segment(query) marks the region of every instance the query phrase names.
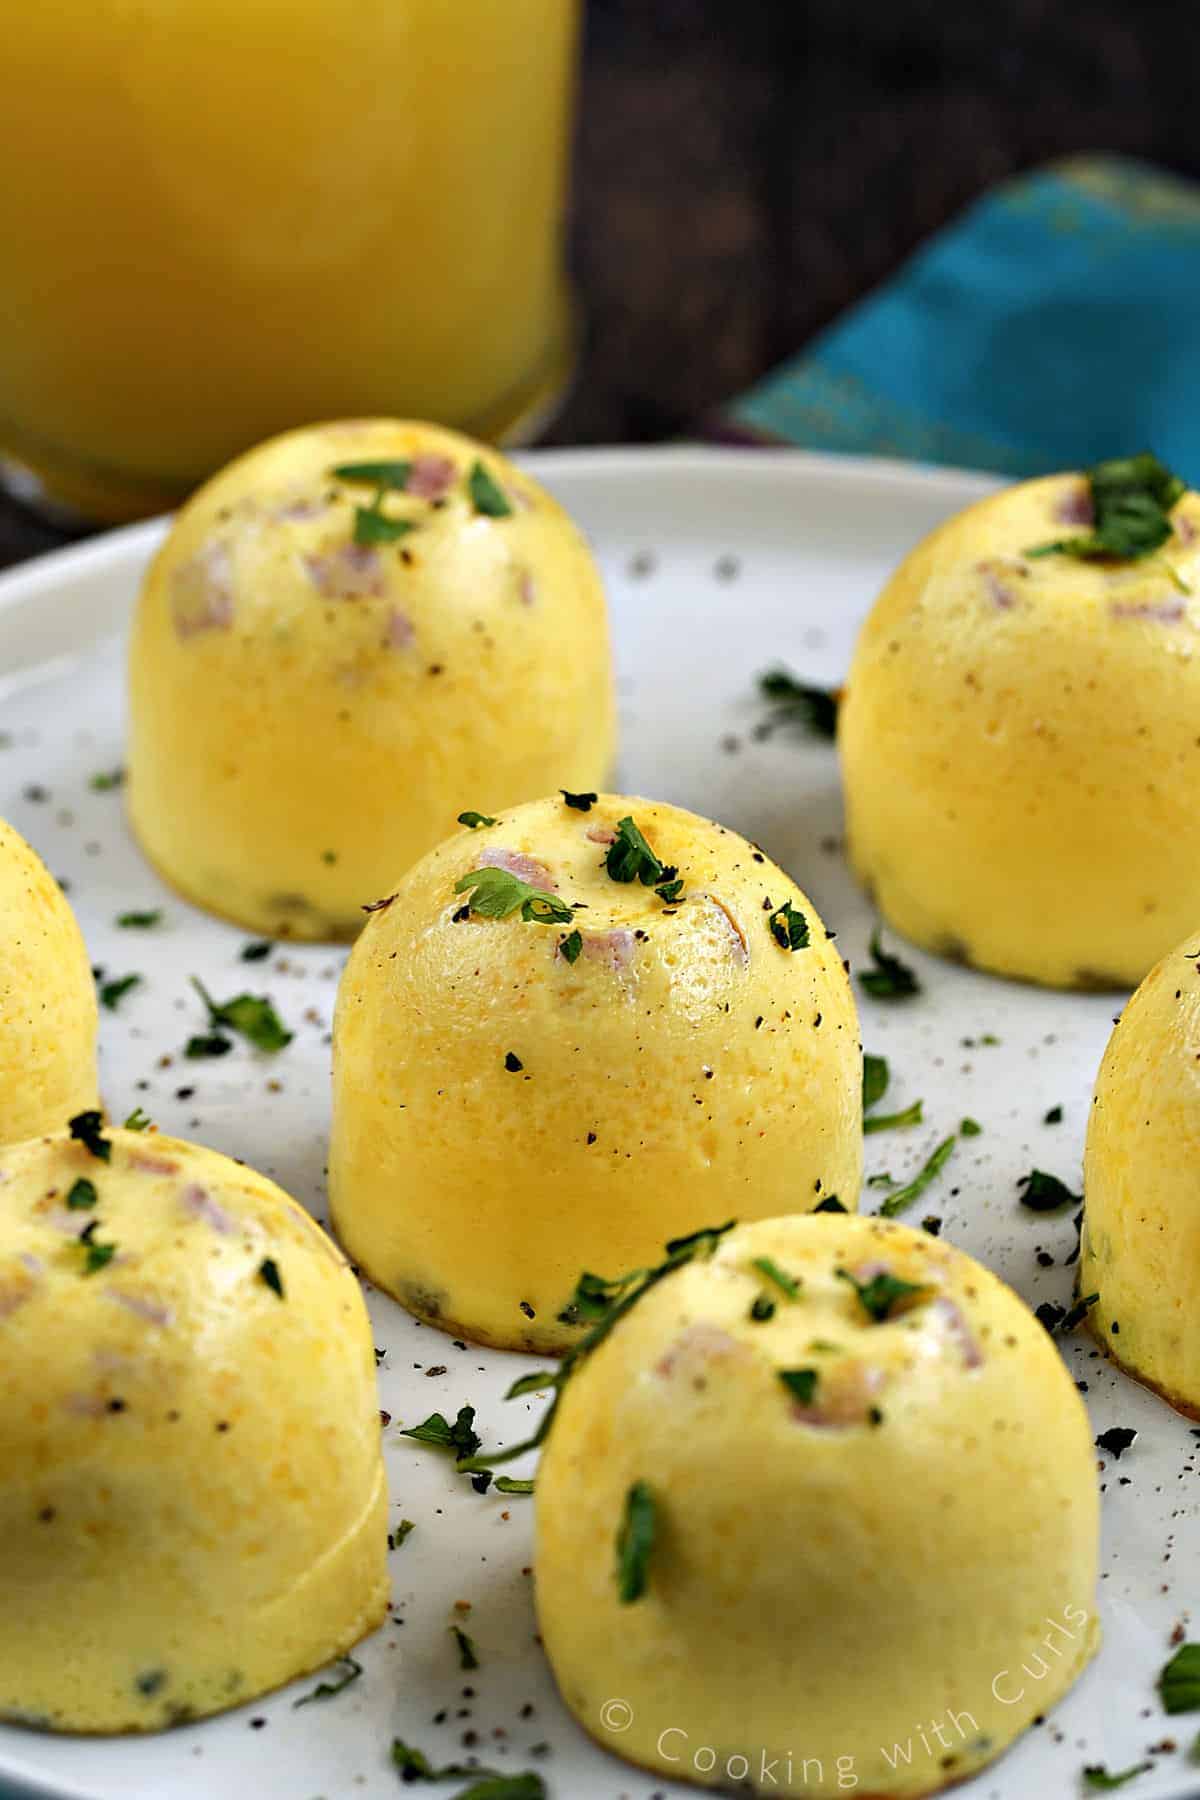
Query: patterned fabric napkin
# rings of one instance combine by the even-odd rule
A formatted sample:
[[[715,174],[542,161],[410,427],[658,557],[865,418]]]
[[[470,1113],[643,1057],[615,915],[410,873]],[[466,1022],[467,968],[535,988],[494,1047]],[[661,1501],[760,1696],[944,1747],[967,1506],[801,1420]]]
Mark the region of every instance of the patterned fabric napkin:
[[[789,442],[815,449],[906,458],[1026,476],[1149,448],[1193,483],[1200,479],[1200,188],[1148,165],[1109,157],[1087,157],[1052,165],[991,190],[914,255],[895,276],[724,412],[715,435],[744,442]]]

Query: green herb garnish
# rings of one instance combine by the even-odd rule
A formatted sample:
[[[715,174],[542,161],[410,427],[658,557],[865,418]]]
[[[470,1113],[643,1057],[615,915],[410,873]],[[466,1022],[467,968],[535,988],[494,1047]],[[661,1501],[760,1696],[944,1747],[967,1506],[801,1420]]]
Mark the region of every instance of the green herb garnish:
[[[286,1298],[282,1277],[276,1261],[272,1258],[265,1258],[260,1264],[258,1271],[258,1277],[261,1282],[275,1293],[281,1300]]]
[[[164,915],[161,909],[144,911],[128,911],[117,916],[116,923],[119,928],[128,929],[153,929],[161,923]]]
[[[68,1125],[70,1136],[81,1143],[93,1157],[106,1162],[111,1160],[111,1141],[103,1136],[103,1114],[95,1109],[81,1112],[70,1119]]]
[[[361,546],[374,546],[398,542],[415,528],[413,521],[391,518],[383,512],[378,502],[380,495],[371,507],[355,507],[354,544]]]
[[[139,974],[134,973],[104,982],[99,987],[99,997],[102,1005],[109,1010],[117,1010],[122,999],[126,994],[141,984],[142,978]]]
[[[887,1090],[891,1078],[887,1059],[864,1052],[863,1060],[862,1099],[864,1110],[868,1109],[879,1101]]]
[[[785,950],[793,952],[809,946],[810,938],[808,923],[804,914],[793,907],[790,901],[786,901],[769,915],[767,922],[769,931],[778,945]]]
[[[367,484],[377,488],[370,506],[357,506],[355,510],[354,543],[363,546],[395,542],[414,529],[413,521],[389,518],[381,508],[387,492],[402,491],[406,486],[412,466],[410,461],[396,460],[381,460],[339,465],[331,471],[334,478],[349,482]]]
[[[933,1151],[925,1164],[911,1181],[886,1198],[880,1208],[880,1216],[894,1217],[903,1211],[932,1183],[952,1154],[957,1140],[955,1136],[950,1136],[942,1141]]]
[[[801,1288],[800,1281],[786,1274],[769,1256],[761,1256],[752,1259],[752,1267],[781,1290],[790,1302],[798,1299]]]
[[[1055,1125],[1062,1122],[1064,1114],[1062,1105],[1058,1104],[1050,1108],[1045,1114],[1042,1121],[1046,1125]]]
[[[569,964],[574,964],[581,953],[583,941],[581,934],[577,928],[560,940],[558,947],[560,953]]]
[[[1158,1685],[1164,1708],[1168,1714],[1176,1714],[1200,1709],[1200,1643],[1184,1643],[1176,1652],[1161,1671]]]
[[[827,1195],[812,1209],[814,1213],[836,1213],[845,1214],[849,1211],[836,1195]]]
[[[836,737],[838,697],[835,692],[801,682],[781,665],[759,676],[759,687],[763,696],[772,702],[774,709],[773,720],[778,723],[797,725],[811,735],[830,740]]]
[[[475,1646],[471,1638],[458,1625],[453,1625],[448,1629],[455,1639],[459,1654],[459,1665],[461,1670],[470,1671],[478,1669],[480,1665]]]
[[[232,1049],[232,1039],[219,1033],[196,1034],[190,1037],[185,1046],[185,1056],[192,1060],[222,1056]]]
[[[135,1107],[124,1120],[124,1129],[139,1132],[144,1132],[152,1126],[152,1121],[140,1105]]]
[[[1017,1186],[1024,1190],[1020,1195],[1020,1203],[1032,1211],[1041,1213],[1053,1211],[1068,1205],[1079,1205],[1082,1197],[1071,1192],[1058,1178],[1035,1168],[1017,1182]]]
[[[247,962],[255,962],[265,960],[270,954],[273,948],[272,941],[258,941],[245,944],[240,953],[240,960]]]
[[[66,1207],[71,1210],[89,1209],[95,1205],[97,1200],[97,1190],[93,1182],[87,1178],[80,1177],[73,1184],[66,1197]]]
[[[575,793],[560,789],[565,805],[569,808],[587,813],[598,800],[598,794],[594,792]]]
[[[877,999],[888,1000],[907,998],[921,991],[920,983],[914,971],[897,957],[882,948],[881,929],[877,926],[870,939],[869,952],[875,966],[859,974],[860,984],[868,994]]]
[[[532,1437],[509,1448],[483,1457],[471,1454],[458,1465],[468,1473],[510,1461],[543,1443],[551,1427],[566,1384],[583,1361],[603,1342],[617,1322],[652,1288],[680,1267],[695,1260],[711,1258],[723,1236],[733,1229],[735,1221],[731,1220],[719,1228],[705,1228],[667,1243],[665,1261],[653,1269],[635,1271],[617,1281],[603,1284],[614,1297],[606,1302],[584,1337],[566,1353],[556,1370],[535,1372],[515,1380],[505,1397],[512,1400],[532,1391],[552,1390],[552,1398]],[[591,1277],[597,1283],[603,1278]]]
[[[666,872],[631,816],[626,816],[617,825],[614,839],[607,852],[604,865],[610,878],[620,883],[630,883],[638,879],[645,886],[654,886],[663,880]]]
[[[480,460],[476,459],[468,473],[467,484],[472,503],[477,513],[496,518],[510,516],[514,510],[502,489]]]
[[[893,1128],[909,1126],[923,1122],[923,1100],[917,1100],[904,1110],[886,1115],[871,1115],[864,1119],[864,1134],[870,1134]]]
[[[810,1368],[787,1370],[777,1370],[778,1378],[798,1402],[805,1407],[811,1405],[815,1395],[819,1374],[818,1370]]]
[[[455,893],[470,892],[469,906],[472,911],[483,917],[503,919],[518,911],[525,922],[570,924],[573,919],[574,908],[549,892],[535,888],[508,870],[487,865],[472,871],[455,883]]]
[[[121,787],[125,780],[125,770],[119,767],[109,771],[98,772],[91,777],[89,783],[90,789],[95,792],[103,792],[112,791]]]
[[[95,1236],[100,1224],[99,1219],[92,1219],[79,1235],[78,1241],[85,1250],[84,1275],[90,1275],[107,1265],[116,1253],[117,1247],[115,1243],[104,1244],[97,1242]]]
[[[1100,1296],[1098,1291],[1076,1301],[1059,1322],[1059,1329],[1064,1332],[1072,1330],[1082,1322],[1090,1308],[1098,1302]]]
[[[753,1322],[765,1322],[773,1318],[777,1310],[776,1302],[765,1294],[759,1294],[752,1303],[749,1316]]]
[[[913,1296],[923,1296],[928,1290],[921,1284],[912,1284],[885,1271],[873,1274],[867,1282],[860,1282],[849,1270],[839,1267],[835,1272],[836,1276],[852,1285],[863,1308],[875,1323],[888,1321],[897,1305]]]
[[[492,827],[498,822],[495,818],[478,811],[468,810],[457,815],[457,822],[473,830],[482,827]]]
[[[338,1695],[362,1675],[364,1666],[350,1656],[342,1656],[337,1663],[338,1675],[334,1681],[319,1683],[315,1689],[293,1702],[293,1707],[298,1708],[311,1702],[329,1699]]]
[[[192,976],[192,983],[208,1010],[210,1025],[218,1029],[222,1027],[240,1034],[259,1049],[272,1054],[279,1052],[291,1042],[294,1034],[283,1026],[269,998],[244,994],[236,996],[228,1002],[216,1003],[198,979]]]
[[[642,1271],[637,1271],[611,1280],[586,1271],[579,1277],[571,1298],[558,1316],[559,1322],[574,1325],[599,1322],[611,1309],[640,1278]]]
[[[474,1456],[482,1441],[473,1428],[475,1409],[465,1405],[458,1412],[452,1426],[441,1412],[434,1412],[423,1422],[411,1428],[402,1428],[399,1434],[436,1448],[450,1451],[461,1461]]]
[[[391,1757],[404,1785],[419,1782],[438,1782],[451,1779],[473,1778],[471,1786],[455,1795],[453,1800],[545,1800],[546,1792],[542,1778],[532,1771],[507,1776],[479,1765],[453,1763],[437,1767],[420,1751],[398,1738],[393,1740]]]
[[[535,1483],[533,1479],[522,1479],[503,1476],[496,1478],[495,1485],[496,1491],[511,1495],[532,1495],[535,1491]]]
[[[656,1538],[658,1518],[657,1503],[648,1483],[638,1480],[627,1491],[624,1513],[616,1536],[616,1576],[619,1601],[624,1605],[637,1602],[646,1592],[649,1565]]]
[[[1118,1773],[1111,1773],[1102,1765],[1086,1765],[1082,1772],[1086,1786],[1090,1789],[1098,1791],[1110,1791],[1120,1787],[1136,1777],[1153,1769],[1154,1765],[1152,1761],[1146,1761]]]
[[[397,460],[385,459],[342,464],[333,468],[330,473],[336,479],[352,483],[358,483],[395,491],[404,491],[412,469],[411,460]]]
[[[395,1550],[401,1547],[415,1528],[415,1522],[407,1519],[401,1519],[394,1531],[388,1534],[388,1550]]]
[[[1023,553],[1031,558],[1059,553],[1083,560],[1107,559],[1136,560],[1152,554],[1171,538],[1173,530],[1169,514],[1186,490],[1184,482],[1165,467],[1154,455],[1145,452],[1131,457],[1106,460],[1086,471],[1093,511],[1093,527],[1088,531],[1030,548]]]
[[[965,1117],[960,1121],[959,1132],[960,1136],[967,1138],[975,1137],[982,1134],[982,1128],[977,1121],[970,1117]]]

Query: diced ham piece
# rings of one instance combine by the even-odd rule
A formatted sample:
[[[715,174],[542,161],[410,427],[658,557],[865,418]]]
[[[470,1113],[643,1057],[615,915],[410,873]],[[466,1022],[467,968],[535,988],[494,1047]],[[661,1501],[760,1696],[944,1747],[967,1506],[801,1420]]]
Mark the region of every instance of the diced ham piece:
[[[229,1235],[235,1232],[237,1224],[201,1184],[191,1183],[180,1196],[180,1204],[191,1216],[203,1220],[218,1234]]]
[[[546,865],[531,856],[498,846],[489,846],[483,850],[478,859],[478,865],[504,869],[529,885],[550,892],[557,892],[557,884]]]
[[[1175,534],[1181,543],[1188,547],[1196,541],[1197,534],[1196,527],[1192,519],[1186,513],[1178,512],[1172,518]]]
[[[207,631],[231,629],[234,617],[233,572],[229,546],[223,542],[212,539],[176,570],[171,582],[170,601],[173,622],[177,636],[184,641]]]
[[[170,1309],[163,1304],[148,1297],[125,1292],[109,1288],[105,1291],[106,1297],[148,1322],[165,1328],[173,1322],[173,1315]]]
[[[583,938],[582,955],[589,960],[603,963],[614,973],[622,973],[632,965],[636,949],[636,940],[632,930],[623,927],[613,929]]]
[[[385,565],[377,549],[370,545],[347,542],[323,553],[306,555],[302,560],[309,579],[323,597],[350,599],[380,597],[387,592]]]
[[[1010,582],[1005,579],[1000,566],[994,562],[985,562],[977,564],[985,592],[993,606],[999,610],[1011,610],[1016,604],[1016,595]]]
[[[532,573],[527,569],[521,571],[518,580],[518,592],[522,604],[527,607],[533,606],[536,599],[536,585]]]
[[[666,1380],[680,1375],[701,1379],[710,1368],[731,1360],[744,1360],[752,1354],[746,1346],[719,1327],[705,1321],[699,1321],[686,1327],[673,1345],[668,1349],[654,1366],[654,1373]]]
[[[1153,601],[1131,602],[1114,601],[1109,605],[1110,616],[1117,620],[1138,620],[1166,624],[1181,623],[1187,616],[1187,606],[1182,596]]]
[[[177,1173],[181,1165],[177,1161],[167,1157],[143,1151],[135,1151],[130,1154],[129,1163],[131,1168],[148,1174],[167,1175]]]
[[[318,516],[328,509],[329,503],[325,496],[302,496],[280,504],[272,512],[270,516],[275,520],[281,522],[304,521]]]
[[[1055,518],[1062,523],[1079,527],[1089,527],[1094,524],[1094,512],[1090,488],[1086,480],[1075,483],[1063,494],[1055,508]]]
[[[616,840],[616,832],[612,828],[599,824],[589,827],[586,833],[587,839],[595,844],[610,845]]]
[[[0,1320],[8,1317],[30,1298],[36,1287],[36,1277],[26,1266],[0,1275]]]
[[[932,1303],[930,1310],[941,1322],[946,1335],[960,1350],[964,1366],[972,1369],[981,1366],[984,1359],[979,1345],[959,1305],[947,1296],[938,1296]]]
[[[448,457],[433,453],[426,453],[415,457],[411,466],[404,491],[420,499],[431,500],[442,498],[449,490],[457,476],[456,464]]]
[[[827,1368],[821,1359],[814,1397],[810,1403],[793,1402],[792,1415],[798,1422],[819,1428],[844,1429],[869,1423],[872,1409],[886,1383],[886,1376],[882,1369],[853,1358],[831,1362]]]
[[[388,648],[399,651],[407,649],[415,642],[415,630],[410,618],[397,608],[393,608],[389,615],[385,641]]]

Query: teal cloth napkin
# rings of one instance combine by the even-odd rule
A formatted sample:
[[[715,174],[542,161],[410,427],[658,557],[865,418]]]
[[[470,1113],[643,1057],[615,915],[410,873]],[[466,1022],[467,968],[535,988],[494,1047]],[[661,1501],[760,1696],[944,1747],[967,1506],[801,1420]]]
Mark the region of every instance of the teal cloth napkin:
[[[717,434],[747,441],[790,442],[816,449],[906,458],[1027,476],[1149,448],[1194,485],[1200,478],[1200,188],[1145,164],[1106,156],[1064,161],[994,188],[918,251],[890,280],[723,413]]]

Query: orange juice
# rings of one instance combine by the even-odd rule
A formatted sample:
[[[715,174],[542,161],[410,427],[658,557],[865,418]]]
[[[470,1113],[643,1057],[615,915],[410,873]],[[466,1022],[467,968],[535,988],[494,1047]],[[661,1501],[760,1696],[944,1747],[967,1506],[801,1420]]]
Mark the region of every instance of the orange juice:
[[[579,0],[128,0],[54,0],[22,11],[5,38],[5,95],[0,117],[0,450],[38,479],[47,495],[100,517],[127,517],[174,500],[237,452],[287,426],[327,417],[385,414],[429,417],[483,436],[507,436],[549,399],[567,369],[569,330],[561,238]]]

